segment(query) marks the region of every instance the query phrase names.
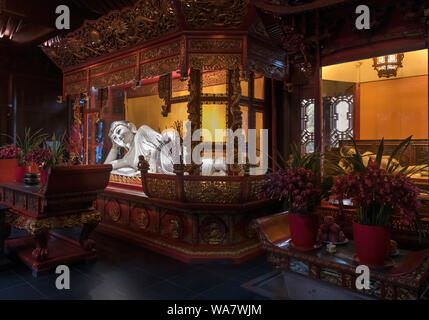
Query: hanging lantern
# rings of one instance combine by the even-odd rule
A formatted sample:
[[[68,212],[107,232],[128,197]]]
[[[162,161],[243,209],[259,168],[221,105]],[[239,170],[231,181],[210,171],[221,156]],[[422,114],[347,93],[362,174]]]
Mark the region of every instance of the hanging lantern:
[[[374,69],[378,72],[378,76],[381,78],[382,77],[396,77],[397,75],[397,70],[401,67],[403,67],[402,63],[404,56],[403,52],[398,54],[395,54],[382,56],[374,58],[373,59],[374,63],[373,65]]]

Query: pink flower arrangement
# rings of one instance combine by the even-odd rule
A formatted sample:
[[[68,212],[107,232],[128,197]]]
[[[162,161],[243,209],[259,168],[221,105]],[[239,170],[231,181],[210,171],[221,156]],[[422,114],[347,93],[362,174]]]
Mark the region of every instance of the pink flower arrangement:
[[[52,155],[49,149],[45,148],[36,148],[28,152],[24,157],[24,161],[27,163],[34,163],[39,167],[44,167],[50,160],[52,156]]]
[[[280,200],[285,201],[286,209],[294,213],[311,213],[314,211],[315,207],[320,201],[320,192],[315,187],[313,183],[313,175],[312,171],[301,168],[286,168],[288,169],[283,169],[269,175],[267,181],[262,186],[259,193],[259,198],[274,198]]]
[[[334,180],[333,191],[341,203],[344,198],[350,198],[357,208],[359,223],[367,225],[385,225],[389,224],[391,215],[396,212],[400,215],[401,222],[408,225],[416,219],[417,209],[422,205],[418,199],[419,190],[407,176],[401,173],[397,174],[390,173],[383,169],[374,161],[370,161],[365,170],[337,176]]]
[[[20,157],[21,153],[21,149],[17,147],[14,145],[8,145],[10,146],[6,146],[0,149],[0,159],[17,159]]]

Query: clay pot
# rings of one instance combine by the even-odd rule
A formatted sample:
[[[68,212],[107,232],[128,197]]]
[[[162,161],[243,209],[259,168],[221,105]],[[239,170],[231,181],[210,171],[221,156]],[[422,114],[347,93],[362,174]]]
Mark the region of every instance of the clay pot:
[[[11,182],[15,181],[15,169],[18,165],[17,159],[0,159],[0,182]]]
[[[317,233],[318,225],[318,215],[314,214],[306,214],[304,215],[289,213],[290,233],[291,231],[292,244],[296,249],[307,250],[314,249],[316,242]]]
[[[26,174],[30,172],[30,167],[28,166],[16,166],[14,172],[15,180],[16,182],[20,182],[22,183],[24,178]]]
[[[355,247],[360,264],[369,266],[378,267],[383,267],[389,254],[390,244],[390,228],[387,227],[362,225],[353,221],[353,234]]]
[[[40,172],[40,183],[41,185],[45,185],[46,184],[49,172],[49,169],[41,169]]]

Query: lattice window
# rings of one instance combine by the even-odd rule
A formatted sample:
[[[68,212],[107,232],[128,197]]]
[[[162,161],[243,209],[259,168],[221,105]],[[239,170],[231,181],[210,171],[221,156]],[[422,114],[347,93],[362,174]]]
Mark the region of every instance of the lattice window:
[[[301,144],[303,153],[309,153],[314,152],[314,118],[315,120],[314,113],[314,99],[302,99],[301,102]]]
[[[330,120],[331,124],[330,139],[330,147],[334,148],[339,147],[339,141],[344,140],[349,140],[351,135],[353,137],[353,113],[354,99],[353,95],[343,96],[331,97],[327,98],[329,102],[330,108]]]

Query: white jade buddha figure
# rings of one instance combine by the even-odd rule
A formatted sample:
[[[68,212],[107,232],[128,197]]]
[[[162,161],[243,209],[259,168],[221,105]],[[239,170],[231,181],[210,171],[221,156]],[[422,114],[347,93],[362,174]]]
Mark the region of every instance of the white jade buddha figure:
[[[163,174],[173,173],[173,160],[180,155],[180,138],[175,130],[165,130],[162,135],[146,125],[141,126],[137,131],[134,124],[126,121],[116,121],[112,123],[109,133],[113,145],[105,161],[105,164],[112,164],[114,172],[132,175],[136,175],[140,155],[143,155],[148,161],[150,165],[149,171],[153,173],[165,173]],[[121,146],[127,150],[122,159],[117,159],[118,151]]]
[[[112,147],[104,163],[113,165],[113,173],[122,174],[132,176],[138,175],[138,168],[139,156],[142,154],[149,163],[149,173],[173,174],[174,170],[173,165],[180,162],[180,155],[182,150],[179,133],[173,129],[165,129],[162,134],[157,132],[148,126],[144,125],[137,130],[135,125],[127,121],[116,121],[112,123],[109,133],[112,143]],[[226,171],[226,166],[223,159],[212,159],[203,159],[202,168],[202,175],[224,175]],[[119,147],[125,148],[127,151],[123,158],[117,160]]]

